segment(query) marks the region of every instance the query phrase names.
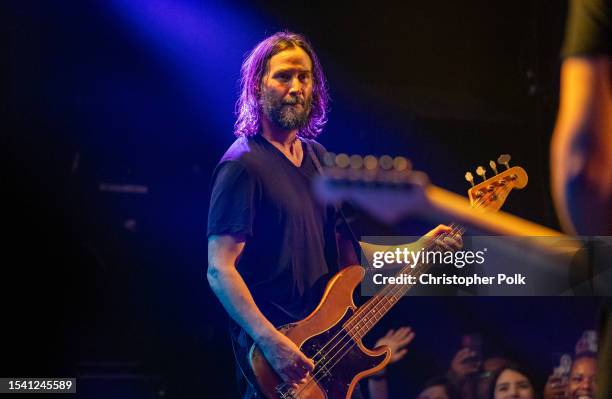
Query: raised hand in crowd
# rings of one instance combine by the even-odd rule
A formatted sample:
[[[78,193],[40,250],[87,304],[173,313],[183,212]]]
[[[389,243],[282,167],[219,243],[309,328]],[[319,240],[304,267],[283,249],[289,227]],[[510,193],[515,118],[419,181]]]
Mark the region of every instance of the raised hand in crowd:
[[[379,347],[383,345],[389,346],[391,353],[391,358],[389,364],[395,363],[403,358],[407,352],[406,346],[415,338],[415,334],[410,327],[402,327],[396,330],[390,329],[386,335],[382,337],[376,342],[375,347]]]
[[[566,399],[567,383],[567,379],[554,374],[553,372],[548,378],[543,391],[543,399]]]
[[[468,348],[461,348],[455,355],[451,363],[450,374],[451,380],[460,381],[464,380],[468,377],[476,374],[480,370],[481,362],[478,357],[478,353]]]
[[[400,360],[406,355],[407,351],[406,346],[414,339],[415,334],[410,327],[402,327],[396,330],[390,329],[386,335],[377,340],[375,347],[379,347],[386,344],[391,350],[391,356],[389,364],[392,364]],[[368,382],[368,388],[371,399],[389,399],[388,386],[386,379],[386,369],[383,369],[371,377]]]

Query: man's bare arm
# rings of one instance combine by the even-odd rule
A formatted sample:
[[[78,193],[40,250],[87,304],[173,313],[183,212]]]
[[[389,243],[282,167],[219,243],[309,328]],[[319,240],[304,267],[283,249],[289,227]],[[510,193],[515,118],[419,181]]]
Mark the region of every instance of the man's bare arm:
[[[595,57],[570,57],[563,62],[561,73],[561,93],[559,112],[551,145],[551,158],[552,192],[563,229],[569,233],[590,234],[606,234],[610,217],[610,203],[612,196],[612,72],[610,57],[605,56]]]
[[[253,339],[257,343],[272,366],[285,382],[297,382],[305,378],[307,373],[313,369],[313,362],[300,352],[296,345],[281,333],[266,319],[257,306],[248,288],[243,279],[236,269],[236,263],[244,249],[245,243],[244,237],[232,235],[219,235],[208,238],[208,265],[207,278],[212,289],[228,313]]]
[[[232,318],[256,341],[264,340],[275,335],[275,328],[263,315],[256,305],[247,286],[235,267],[235,263],[243,251],[245,243],[244,238],[237,236],[222,235],[218,236],[211,236],[208,242],[208,264],[207,279],[212,289]]]

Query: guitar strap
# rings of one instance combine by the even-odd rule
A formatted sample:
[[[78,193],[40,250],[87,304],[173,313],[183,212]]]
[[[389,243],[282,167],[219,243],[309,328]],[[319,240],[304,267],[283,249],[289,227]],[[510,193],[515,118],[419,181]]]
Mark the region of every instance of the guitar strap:
[[[351,242],[353,246],[355,253],[356,254],[360,255],[362,250],[358,240],[348,221],[348,220],[343,211],[341,205],[337,205],[336,209],[340,216],[346,228],[349,233]],[[319,174],[323,175],[323,170],[322,166],[313,146],[312,145],[310,140],[304,140],[312,160]]]

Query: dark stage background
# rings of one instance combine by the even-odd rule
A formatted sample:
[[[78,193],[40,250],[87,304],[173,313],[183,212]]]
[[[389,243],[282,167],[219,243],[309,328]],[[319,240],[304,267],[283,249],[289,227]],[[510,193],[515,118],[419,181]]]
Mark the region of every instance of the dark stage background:
[[[3,164],[4,230],[2,270],[5,344],[2,359],[2,376],[78,376],[81,396],[94,398],[205,397],[227,397],[234,393],[233,361],[226,332],[226,316],[206,283],[206,220],[211,170],[232,140],[233,110],[242,58],[262,37],[284,28],[303,33],[312,40],[326,72],[333,101],[329,122],[320,141],[331,150],[340,152],[406,155],[438,185],[463,195],[467,187],[462,174],[506,151],[531,174],[528,189],[513,194],[505,210],[550,227],[559,228],[549,195],[548,146],[556,110],[559,58],[566,4],[561,1],[422,1],[345,3],[260,1],[237,3],[159,0],[103,1],[15,1],[2,3],[3,105]],[[583,330],[595,328],[597,301],[592,298],[413,298],[404,300],[369,337],[407,323],[418,334],[407,357],[389,372],[405,386],[391,385],[397,397],[414,397],[420,385],[429,377],[446,371],[463,333],[482,332],[487,353],[501,353],[529,364],[542,382],[553,367],[553,353],[569,352]],[[359,227],[363,234],[419,234],[427,227],[407,221],[391,229],[363,217]]]

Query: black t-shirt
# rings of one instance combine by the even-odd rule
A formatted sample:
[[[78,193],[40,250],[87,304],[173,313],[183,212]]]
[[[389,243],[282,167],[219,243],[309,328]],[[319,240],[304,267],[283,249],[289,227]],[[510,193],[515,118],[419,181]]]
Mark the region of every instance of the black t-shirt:
[[[313,309],[319,299],[329,273],[338,270],[338,250],[335,237],[335,227],[338,215],[334,207],[322,205],[316,201],[311,189],[311,181],[318,172],[309,152],[308,141],[320,160],[324,150],[321,145],[311,140],[302,140],[304,155],[301,166],[297,167],[280,151],[260,135],[249,138],[242,137],[236,140],[227,151],[213,173],[213,184],[208,221],[208,236],[226,234],[243,234],[247,237],[243,253],[237,264],[237,269],[245,281],[262,313],[274,324],[278,325],[303,318]]]
[[[607,55],[612,56],[612,0],[571,0],[569,6],[569,10],[566,27],[565,39],[562,51],[562,57],[598,55]]]

